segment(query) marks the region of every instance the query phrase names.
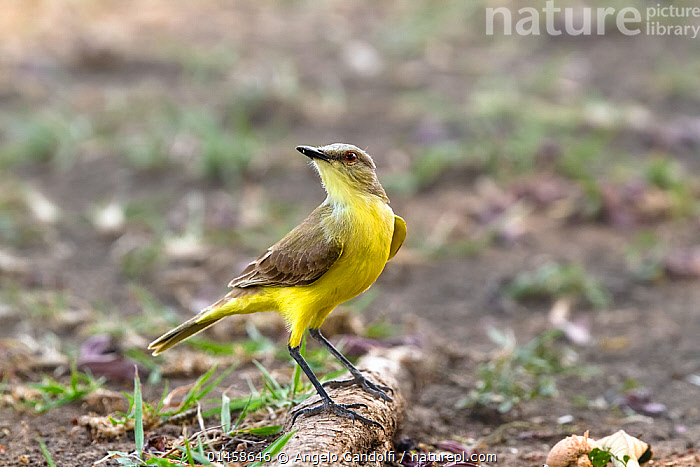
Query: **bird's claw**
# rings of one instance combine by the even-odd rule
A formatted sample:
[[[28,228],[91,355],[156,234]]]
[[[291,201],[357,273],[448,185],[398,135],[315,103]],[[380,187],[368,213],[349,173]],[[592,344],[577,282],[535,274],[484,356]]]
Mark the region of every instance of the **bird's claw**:
[[[386,433],[384,427],[379,423],[363,416],[350,409],[363,408],[368,409],[367,405],[362,403],[344,404],[336,403],[331,400],[328,401],[325,401],[313,407],[299,409],[293,412],[291,426],[293,426],[297,418],[301,415],[315,415],[324,412],[334,414],[338,416],[360,421],[371,426],[376,426]]]
[[[357,385],[376,398],[382,399],[389,402],[393,401],[392,397],[387,394],[387,392],[395,393],[392,388],[380,384],[374,383],[362,376],[353,378],[345,380],[333,380],[322,383],[323,387],[335,388],[346,387],[352,385]]]

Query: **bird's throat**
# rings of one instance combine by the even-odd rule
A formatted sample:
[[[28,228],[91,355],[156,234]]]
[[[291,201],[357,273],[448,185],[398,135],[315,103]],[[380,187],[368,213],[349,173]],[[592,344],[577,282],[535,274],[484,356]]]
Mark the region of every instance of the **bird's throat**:
[[[378,200],[388,204],[389,200],[383,188],[377,179],[373,175],[372,179],[364,180],[359,180],[345,174],[339,172],[332,168],[324,168],[317,165],[318,171],[329,200],[333,205],[346,206],[362,205],[367,203],[372,204]]]

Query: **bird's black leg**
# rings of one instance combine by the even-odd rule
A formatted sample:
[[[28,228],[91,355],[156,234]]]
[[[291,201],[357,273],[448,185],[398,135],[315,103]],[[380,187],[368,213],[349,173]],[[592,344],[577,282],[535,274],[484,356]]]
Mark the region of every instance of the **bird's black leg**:
[[[374,383],[365,378],[363,374],[343,355],[321,334],[320,330],[311,328],[308,333],[333,355],[351,374],[352,378],[345,380],[334,380],[323,383],[324,388],[326,386],[333,388],[342,387],[350,385],[357,385],[361,387],[366,391],[375,397],[389,401],[393,399],[386,393],[389,391],[394,392],[388,387]]]
[[[367,405],[359,403],[353,404],[340,404],[333,401],[317,378],[300,353],[300,346],[294,347],[288,346],[289,353],[294,359],[312,383],[322,400],[321,404],[308,408],[300,409],[293,413],[292,426],[299,415],[314,415],[323,412],[329,412],[340,416],[359,420],[371,426],[376,426],[385,431],[383,426],[379,423],[356,413],[350,409],[361,408],[367,408]]]

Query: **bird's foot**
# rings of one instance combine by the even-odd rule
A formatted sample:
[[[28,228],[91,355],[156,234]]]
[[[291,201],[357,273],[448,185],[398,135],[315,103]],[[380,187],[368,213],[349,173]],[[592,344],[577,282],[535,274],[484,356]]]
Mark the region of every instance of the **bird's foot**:
[[[350,386],[351,385],[357,385],[376,398],[392,402],[393,398],[386,393],[390,391],[393,395],[393,391],[390,387],[371,382],[363,376],[359,376],[345,380],[333,380],[325,382],[322,385],[331,389]]]
[[[299,409],[293,413],[291,425],[293,426],[296,420],[300,415],[309,416],[325,412],[326,413],[331,413],[341,417],[349,418],[353,420],[359,420],[364,423],[371,426],[376,426],[385,432],[384,427],[379,423],[363,416],[350,409],[363,408],[367,408],[366,404],[359,403],[349,404],[339,404],[329,399],[328,401],[324,401],[314,407]]]

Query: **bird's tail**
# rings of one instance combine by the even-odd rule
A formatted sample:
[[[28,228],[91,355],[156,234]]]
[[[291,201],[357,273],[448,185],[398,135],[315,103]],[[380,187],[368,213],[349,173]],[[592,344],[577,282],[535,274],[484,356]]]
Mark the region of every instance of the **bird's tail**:
[[[157,355],[174,346],[180,342],[212,325],[225,316],[217,316],[207,311],[205,311],[178,326],[160,337],[149,344],[148,349],[153,350],[153,355]]]
[[[225,317],[232,314],[251,313],[264,310],[269,305],[263,296],[256,294],[254,290],[240,289],[234,289],[217,302],[211,305],[192,318],[168,332],[149,344],[148,349],[153,350],[153,355],[157,355],[195,334],[200,332]]]

